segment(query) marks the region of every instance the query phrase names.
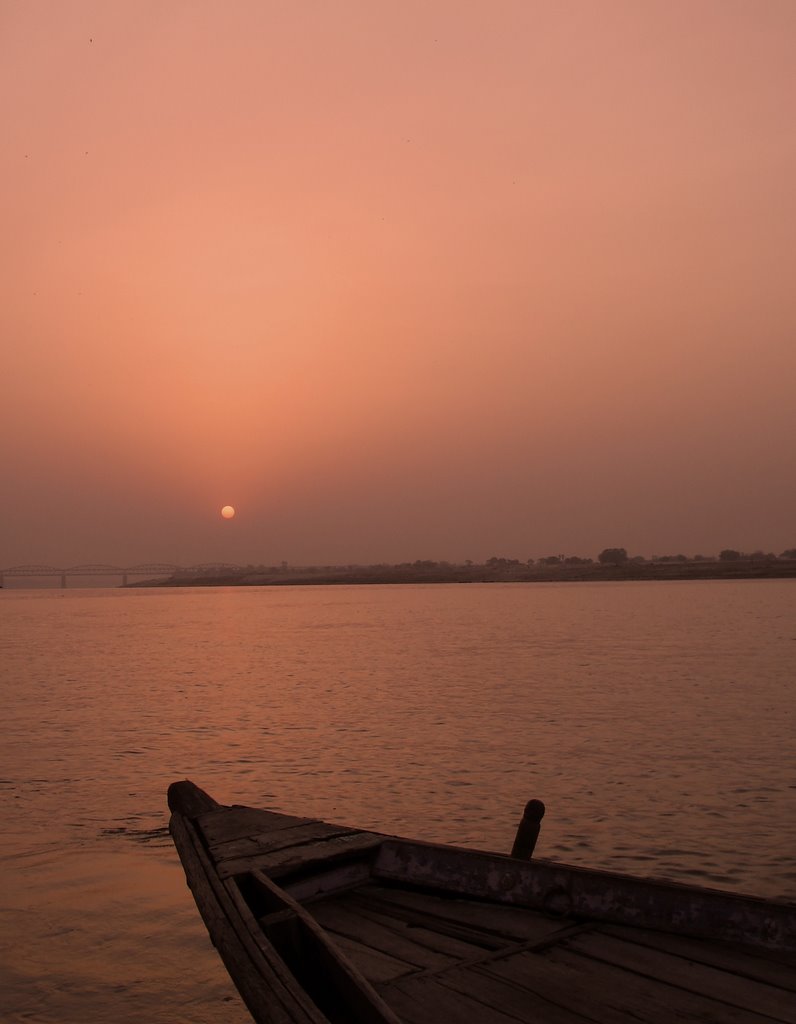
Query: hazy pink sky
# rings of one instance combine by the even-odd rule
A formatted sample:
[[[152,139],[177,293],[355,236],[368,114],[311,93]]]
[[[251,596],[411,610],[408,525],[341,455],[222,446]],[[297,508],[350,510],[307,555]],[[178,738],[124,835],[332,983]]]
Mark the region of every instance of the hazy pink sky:
[[[714,552],[724,546],[778,551],[796,545],[796,131],[796,5],[790,0],[490,0],[147,2],[128,0],[0,0],[0,217],[3,239],[0,255],[0,563],[164,560],[316,563],[595,554],[609,544],[640,554]],[[228,523],[218,513],[229,502],[239,513]]]

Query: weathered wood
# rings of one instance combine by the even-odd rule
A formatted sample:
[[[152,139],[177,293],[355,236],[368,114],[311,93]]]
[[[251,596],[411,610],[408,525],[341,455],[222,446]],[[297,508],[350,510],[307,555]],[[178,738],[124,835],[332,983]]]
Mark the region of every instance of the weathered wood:
[[[329,985],[331,979],[339,997],[338,1004],[341,1008],[340,1020],[348,1024],[402,1024],[392,1009],[377,993],[365,976],[350,959],[346,958],[338,946],[328,941],[314,943],[309,956],[308,968],[320,981],[323,986]],[[345,970],[340,970],[340,961],[346,961]]]
[[[656,932],[627,926],[607,925],[601,929],[607,934],[679,956],[687,961],[709,965],[738,976],[778,987],[796,993],[796,971],[793,964],[785,964],[765,950],[755,950],[661,932]]]
[[[671,1024],[796,1024],[796,907],[689,886],[392,838],[303,818],[240,807],[224,808],[189,782],[170,787],[171,830],[208,931],[258,1024],[501,1024],[520,1021],[536,1024]],[[514,852],[527,857],[527,836],[518,838]],[[530,803],[528,819],[540,811]]]
[[[467,958],[461,958],[454,968],[450,966],[434,968],[428,968],[418,972],[416,977],[439,977],[444,979],[452,969],[471,969],[485,966],[494,961],[510,958],[521,952],[531,952],[538,953],[548,949],[574,934],[592,929],[596,926],[590,924],[570,925],[555,935],[540,942],[527,941],[523,942],[513,942],[496,950],[482,950]]]
[[[293,828],[300,825],[311,823],[314,819],[295,817],[262,810],[244,807],[225,807],[218,804],[216,808],[198,817],[197,825],[209,848],[224,842],[276,831],[283,828]]]
[[[377,905],[365,897],[361,897],[355,891],[336,898],[341,904],[354,908],[358,914],[387,928],[417,944],[452,957],[457,962],[463,958],[469,958],[483,951],[483,946],[465,940],[460,937],[428,928],[421,923],[409,921],[400,916],[388,913],[391,908]]]
[[[392,914],[399,920],[411,925],[418,925],[433,931],[442,936],[449,936],[480,948],[492,950],[502,948],[506,942],[506,938],[491,931],[459,923],[447,917],[438,916],[433,910],[413,909],[405,904],[381,899],[369,893],[360,897],[359,893],[355,891],[355,896],[362,899],[369,907],[377,908],[387,914]]]
[[[335,943],[367,980],[381,993],[383,984],[415,972],[415,969],[403,961],[398,960],[386,954],[373,949],[369,946],[356,940],[341,936],[335,936]]]
[[[507,980],[474,968],[460,968],[446,973],[438,978],[441,985],[513,1016],[516,1020],[549,1024],[592,1024],[596,1019],[602,1024],[639,1024],[638,1018],[623,1015],[583,1015],[570,1008],[559,1006],[542,997]]]
[[[540,832],[541,822],[545,812],[545,806],[541,800],[532,799],[528,801],[524,809],[523,815],[519,824],[511,853],[511,858],[529,860],[533,853]]]
[[[515,1024],[518,1018],[486,1004],[463,993],[457,992],[441,983],[438,978],[413,978],[409,977],[391,986],[386,994],[390,1004],[407,1024],[476,1024]],[[530,1022],[534,1018],[524,1018]]]
[[[299,987],[274,950],[254,942],[234,905],[215,876],[215,872],[189,822],[176,812],[170,820],[170,828],[179,848],[187,880],[210,935],[227,969],[257,1024],[327,1024],[324,1018]]]
[[[680,933],[781,949],[796,949],[796,906],[695,887],[575,867],[539,860],[528,863],[500,855],[402,840],[384,840],[373,867],[373,877],[516,905],[579,915],[601,921],[674,931]]]
[[[364,858],[332,867],[328,870],[320,870],[308,877],[284,882],[284,889],[297,900],[303,903],[332,894],[352,889],[365,883],[371,878],[371,861],[367,855],[370,851],[366,850]]]
[[[771,1024],[770,1020],[759,1014],[734,1008],[697,994],[682,990],[611,965],[601,964],[559,947],[543,954],[529,952],[496,961],[475,969],[510,982],[559,1007],[580,1014],[600,1024],[612,1024],[616,1021],[651,1024],[743,1024]]]
[[[218,863],[230,860],[252,857],[306,844],[310,842],[334,838],[339,836],[359,834],[358,830],[328,825],[321,822],[312,822],[226,841],[209,844],[209,850],[214,861]]]
[[[778,1021],[796,1024],[796,1001],[791,993],[765,983],[739,977],[729,972],[656,949],[601,933],[592,932],[574,937],[566,942],[566,948],[599,962],[610,964],[671,986],[712,999],[724,1005],[759,1013]]]
[[[174,813],[180,814],[186,818],[192,819],[203,813],[217,809],[221,807],[212,797],[189,780],[183,780],[170,784],[167,793],[167,801],[169,809]]]
[[[252,876],[251,884],[267,894],[272,905],[281,904],[283,909],[293,913],[300,925],[300,957],[303,962],[301,968],[304,976],[312,976],[311,989],[320,991],[332,988],[337,995],[346,1024],[401,1024],[381,997],[351,961],[345,957],[311,914],[264,875],[258,872]],[[236,883],[225,883],[230,886]]]
[[[438,930],[439,922],[450,922],[469,929],[474,942],[477,934],[483,938],[478,944],[496,949],[510,941],[541,940],[559,931],[563,920],[536,910],[480,901],[451,898],[427,893],[368,885],[357,892],[357,897],[394,907],[408,919]]]
[[[301,869],[305,870],[321,864],[325,865],[346,859],[356,854],[377,849],[383,840],[382,836],[364,832],[353,832],[326,840],[287,848],[270,853],[225,861],[218,865],[219,876],[223,878],[258,870],[263,872],[274,878],[280,878]]]
[[[457,957],[431,949],[415,942],[411,938],[392,929],[364,914],[357,913],[355,909],[342,905],[337,901],[325,901],[314,906],[313,915],[322,927],[337,934],[363,943],[371,948],[387,954],[415,968],[424,968],[450,966],[457,962]]]

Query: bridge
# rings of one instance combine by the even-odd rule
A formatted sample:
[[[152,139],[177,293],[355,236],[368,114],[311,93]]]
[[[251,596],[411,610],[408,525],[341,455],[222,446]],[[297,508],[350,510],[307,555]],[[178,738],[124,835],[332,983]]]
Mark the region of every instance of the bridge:
[[[60,587],[66,589],[68,577],[103,576],[121,577],[123,587],[127,585],[129,576],[169,576],[177,574],[195,575],[210,571],[233,570],[243,570],[242,566],[230,563],[218,563],[210,562],[186,567],[168,563],[142,563],[131,566],[118,566],[106,564],[85,564],[63,568],[46,565],[22,565],[5,568],[0,568],[0,587],[2,587],[6,578],[21,577],[29,578],[38,577],[47,577],[60,578]]]

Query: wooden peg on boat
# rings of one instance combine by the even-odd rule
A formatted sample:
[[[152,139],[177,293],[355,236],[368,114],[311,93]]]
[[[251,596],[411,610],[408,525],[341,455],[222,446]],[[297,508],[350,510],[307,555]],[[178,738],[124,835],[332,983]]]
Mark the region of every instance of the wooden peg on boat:
[[[517,831],[511,854],[513,858],[528,860],[532,857],[535,845],[539,835],[541,820],[545,812],[545,806],[542,801],[535,799],[530,799],[526,805],[520,822]]]

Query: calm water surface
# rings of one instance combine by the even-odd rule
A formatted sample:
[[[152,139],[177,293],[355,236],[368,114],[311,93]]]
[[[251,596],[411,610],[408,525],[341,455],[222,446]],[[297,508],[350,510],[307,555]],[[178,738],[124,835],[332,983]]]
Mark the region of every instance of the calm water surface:
[[[222,801],[250,803],[400,834],[508,851],[524,801],[538,796],[548,807],[538,850],[539,856],[795,900],[796,896],[796,700],[796,581],[93,591],[3,591],[0,595],[0,672],[4,707],[0,776],[2,882],[0,886],[0,1020],[242,1024],[248,1019],[206,937],[166,833],[165,789],[171,780],[189,776]]]

